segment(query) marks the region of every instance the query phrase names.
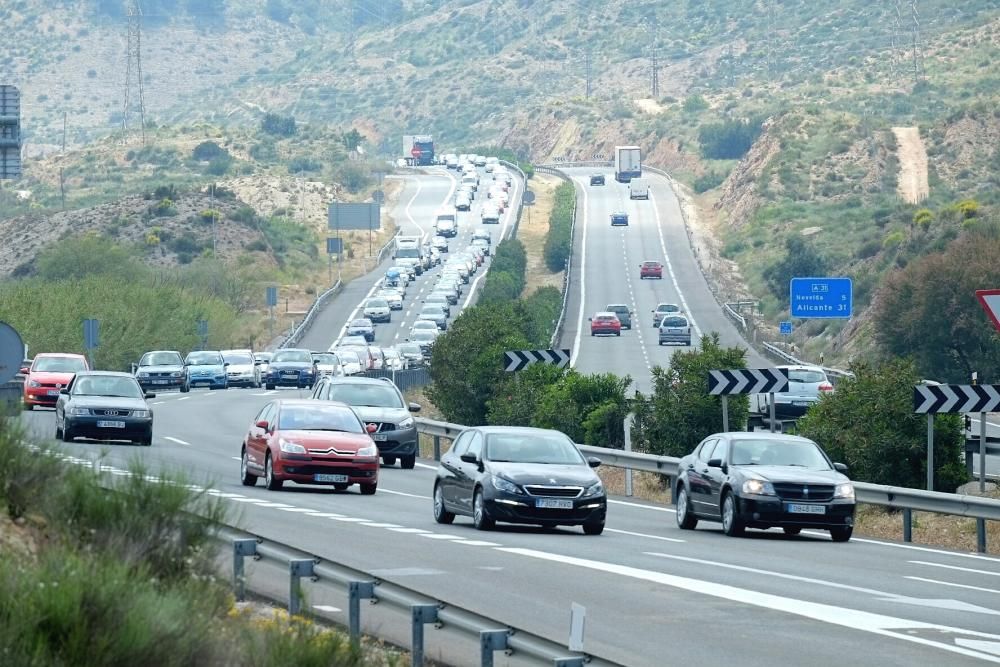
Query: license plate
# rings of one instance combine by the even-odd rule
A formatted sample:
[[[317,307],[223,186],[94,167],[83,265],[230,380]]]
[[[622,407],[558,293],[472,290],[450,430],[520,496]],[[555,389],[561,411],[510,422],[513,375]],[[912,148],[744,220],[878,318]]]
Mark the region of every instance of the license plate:
[[[56,389],[50,389],[46,391],[47,396],[59,396],[60,394],[60,390]]]
[[[372,434],[372,437],[374,441],[379,442],[383,442],[387,441],[387,435],[385,434],[381,434],[375,433],[377,434]]]
[[[167,380],[155,380],[154,379],[153,384],[160,385],[165,385],[169,383],[169,381]]]
[[[347,483],[349,479],[347,475],[333,474],[314,474],[314,481],[318,482],[337,483]]]
[[[807,401],[793,401],[793,405],[798,406],[809,406],[811,402]]]
[[[98,421],[96,425],[100,428],[118,428],[125,429],[125,421]]]
[[[826,507],[822,505],[792,504],[787,504],[786,508],[789,513],[802,514],[825,514]]]
[[[536,499],[536,508],[559,509],[573,509],[573,500],[555,499]]]
[[[293,372],[286,372],[282,374],[285,377],[297,377],[299,373]]]

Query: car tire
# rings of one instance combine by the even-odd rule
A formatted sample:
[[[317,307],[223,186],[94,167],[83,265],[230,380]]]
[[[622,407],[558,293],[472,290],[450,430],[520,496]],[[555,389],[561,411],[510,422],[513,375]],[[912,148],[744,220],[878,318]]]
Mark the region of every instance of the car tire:
[[[723,530],[726,535],[732,537],[739,537],[743,535],[745,531],[745,526],[742,519],[739,515],[736,500],[732,492],[726,492],[722,502],[722,518]]]
[[[405,455],[400,457],[400,463],[402,469],[414,469],[415,463],[416,455]]]
[[[605,524],[602,520],[601,522],[592,522],[586,523],[582,526],[584,534],[594,536],[602,534],[604,530]]]
[[[272,391],[275,389],[275,385],[274,384],[266,383],[265,386],[266,390],[271,391]]]
[[[241,482],[243,486],[252,487],[256,485],[258,477],[249,472],[248,461],[248,456],[245,446],[241,453]]]
[[[396,456],[383,456],[382,459],[383,463],[388,466],[394,466],[396,462]]]
[[[492,530],[495,526],[495,521],[489,515],[485,505],[484,495],[482,489],[476,489],[473,502],[473,519],[476,530],[487,531]]]
[[[268,490],[274,491],[281,490],[283,485],[283,480],[278,479],[274,474],[271,455],[268,453],[265,460],[265,485]]]
[[[799,535],[801,531],[801,528],[793,527],[783,527],[783,531],[785,535],[794,536]]]
[[[676,510],[675,514],[678,527],[684,530],[692,530],[696,528],[698,520],[691,510],[689,495],[685,485],[679,484],[677,490]]]
[[[433,513],[435,521],[440,524],[452,524],[455,518],[455,514],[446,509],[443,498],[443,492],[441,489],[440,484],[436,484],[433,493]]]
[[[191,385],[187,384],[179,387],[180,394],[181,393],[189,393],[190,391],[190,386]]]
[[[58,420],[56,423],[55,432],[55,439],[57,440],[61,440],[63,435],[63,431],[59,424]]]
[[[33,411],[34,407],[34,405],[30,403],[24,403],[24,410],[29,411]]]
[[[853,533],[853,526],[834,527],[830,529],[831,537],[834,542],[845,542],[849,541]]]
[[[615,335],[620,337],[621,333],[620,329]]]
[[[62,434],[62,438],[64,442],[73,442],[75,436],[74,435],[72,429],[67,426],[64,418],[63,425]]]
[[[362,495],[374,495],[377,490],[377,482],[372,484],[360,484],[360,491]]]

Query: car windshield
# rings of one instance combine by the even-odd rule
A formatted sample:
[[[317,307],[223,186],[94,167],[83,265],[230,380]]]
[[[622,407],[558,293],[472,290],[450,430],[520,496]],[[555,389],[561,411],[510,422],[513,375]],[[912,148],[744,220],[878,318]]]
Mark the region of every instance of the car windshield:
[[[343,402],[351,406],[364,407],[397,408],[404,408],[403,403],[393,386],[388,385],[341,383],[332,383],[330,387],[328,399]]]
[[[187,363],[194,365],[221,365],[224,363],[221,354],[218,352],[206,352],[201,351],[197,352],[190,352],[187,358]]]
[[[316,363],[322,365],[337,365],[339,362],[338,357],[332,353],[318,353],[313,355],[313,358]]]
[[[579,465],[585,464],[585,460],[571,441],[562,433],[514,433],[488,434],[486,438],[485,459],[496,462],[512,462],[546,464]]]
[[[383,350],[383,354],[386,359],[397,359],[401,356],[398,351],[392,348],[387,348]]]
[[[224,361],[233,365],[253,365],[254,362],[252,357],[248,354],[244,353],[225,353],[223,355]]]
[[[370,308],[388,308],[388,302],[384,299],[378,298],[368,299],[367,306]]]
[[[656,312],[660,313],[679,312],[680,310],[679,306],[672,304],[659,304]]]
[[[661,323],[661,327],[685,327],[688,325],[688,321],[682,317],[673,316],[671,317],[664,317]]]
[[[73,394],[80,396],[103,396],[112,397],[143,398],[143,394],[137,382],[132,377],[110,376],[79,376],[73,384]]]
[[[353,433],[361,433],[365,432],[361,422],[352,410],[341,406],[315,404],[317,405],[285,405],[281,407],[278,419],[278,429],[289,430],[343,431]]]
[[[417,329],[412,332],[411,337],[419,341],[432,341],[436,338],[435,334],[436,326],[435,330],[427,329]]]
[[[810,383],[820,383],[826,380],[826,376],[822,371],[810,370],[789,370],[789,382]]]
[[[139,366],[178,366],[182,365],[182,360],[179,354],[175,352],[151,352],[143,355],[139,362]]]
[[[350,322],[350,327],[355,328],[371,328],[371,322],[366,319],[357,319]]]
[[[269,362],[272,356],[271,353],[256,353],[255,358],[260,361]]]
[[[609,305],[606,310],[618,313],[628,313],[628,307],[624,305]]]
[[[422,354],[420,347],[416,344],[410,343],[406,343],[398,345],[398,350],[401,355],[405,354],[413,356],[421,356]]]
[[[736,465],[762,465],[793,466],[819,470],[830,470],[831,465],[819,446],[809,440],[796,440],[792,441],[761,439],[738,439],[731,442],[731,464]]]
[[[349,350],[337,350],[336,355],[342,364],[356,364],[360,365],[360,356],[356,352]]]
[[[35,360],[31,370],[42,372],[58,372],[73,373],[87,370],[85,361],[81,358],[67,357],[42,357]]]
[[[310,352],[306,350],[279,350],[275,352],[271,360],[272,363],[283,362],[289,362],[312,363],[312,356]]]
[[[655,268],[659,266],[660,265],[656,262],[646,262],[645,261],[644,266],[648,268]]]

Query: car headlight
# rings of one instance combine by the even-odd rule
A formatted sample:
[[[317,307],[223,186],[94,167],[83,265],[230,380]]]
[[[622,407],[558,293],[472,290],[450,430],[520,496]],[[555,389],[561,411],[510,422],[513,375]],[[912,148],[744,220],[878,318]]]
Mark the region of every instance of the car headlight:
[[[496,476],[492,476],[491,479],[492,484],[495,489],[509,493],[516,494],[522,494],[522,492],[518,486],[507,480]]]
[[[179,371],[176,371],[171,373],[171,377],[175,378],[179,378],[182,377],[183,373]]]
[[[743,483],[742,490],[743,494],[764,495],[776,495],[772,484],[769,482],[757,479],[748,479]]]
[[[138,418],[147,418],[150,414],[149,410],[132,410],[132,416]]]
[[[280,438],[279,439],[279,447],[282,452],[298,454],[305,454],[306,452],[305,448],[300,444]]]
[[[604,488],[602,483],[598,481],[586,489],[582,497],[592,497],[598,495],[602,495],[604,492]]]
[[[836,485],[834,496],[835,498],[848,499],[854,500],[855,496],[855,491],[852,483],[848,482],[842,483]]]
[[[28,386],[33,388],[37,388],[42,386],[41,383],[35,380],[29,380],[28,385]]]
[[[398,427],[400,429],[406,429],[411,428],[414,424],[414,420],[412,417],[408,417],[399,422]]]
[[[144,371],[143,372],[139,372],[136,377],[142,378],[144,379],[149,377],[149,373]]]
[[[88,408],[71,408],[69,412],[73,416],[85,416],[91,413]]]
[[[372,445],[367,445],[358,449],[356,456],[359,457],[365,457],[365,458],[378,456],[378,450],[376,444],[370,444]]]

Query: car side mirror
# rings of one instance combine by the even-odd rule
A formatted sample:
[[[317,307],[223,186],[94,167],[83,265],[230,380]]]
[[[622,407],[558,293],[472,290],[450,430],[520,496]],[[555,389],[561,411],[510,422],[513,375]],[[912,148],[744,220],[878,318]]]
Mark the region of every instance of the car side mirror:
[[[476,454],[468,453],[464,453],[460,455],[460,459],[464,462],[474,464],[479,464],[479,459]]]
[[[19,374],[23,375],[27,375],[31,372],[29,367],[21,367],[19,370]]]
[[[230,365],[230,363],[228,362],[224,362],[223,366],[225,367],[229,367]]]
[[[60,390],[60,394],[64,395],[68,395],[70,394],[70,390],[67,388],[63,388]]]
[[[258,420],[255,424],[256,427],[266,431],[269,429],[269,423],[265,420]]]
[[[590,468],[595,468],[599,467],[602,463],[601,459],[597,457],[587,457],[587,462]]]
[[[715,468],[722,468],[724,464],[723,463],[722,459],[716,458],[712,458],[707,463],[708,467]]]
[[[409,403],[408,408],[410,412],[418,412],[421,410],[421,406],[419,404],[415,403]]]
[[[843,463],[834,463],[834,468],[836,471],[846,475],[849,469],[847,465]]]
[[[589,319],[587,320],[592,322],[593,320],[593,318],[587,318]]]
[[[147,399],[151,399],[156,397],[156,394],[152,392],[145,392],[144,394],[144,398]]]
[[[370,423],[366,424],[366,432],[369,434],[375,433],[378,429],[377,425],[373,423]]]

